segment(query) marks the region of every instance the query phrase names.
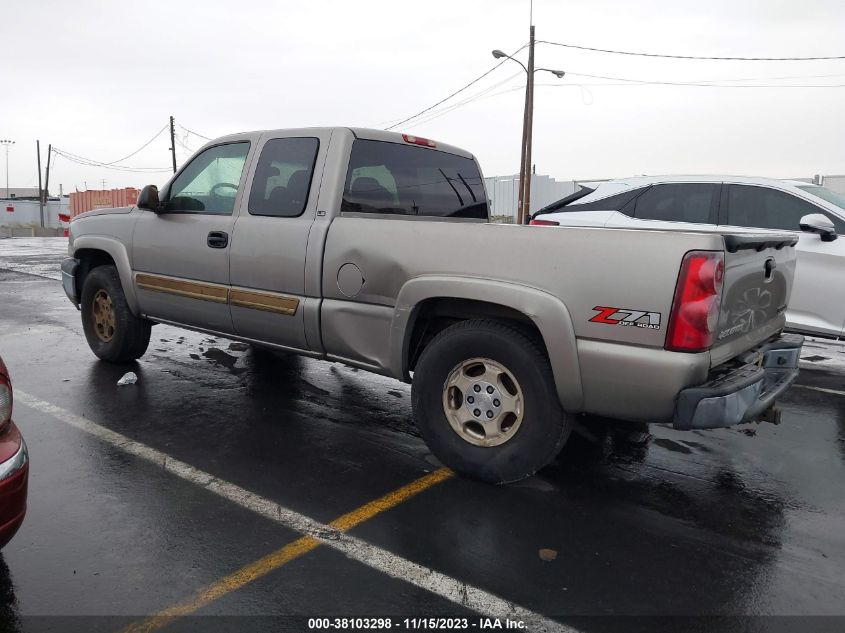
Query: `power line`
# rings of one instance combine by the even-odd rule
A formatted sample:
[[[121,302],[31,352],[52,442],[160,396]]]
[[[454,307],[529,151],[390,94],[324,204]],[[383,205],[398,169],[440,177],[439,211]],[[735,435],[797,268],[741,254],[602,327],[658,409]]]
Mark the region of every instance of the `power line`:
[[[409,128],[426,123],[441,117],[449,113],[454,110],[484,98],[491,92],[519,76],[523,74],[521,71],[495,84],[463,100],[445,107],[439,110],[435,110],[424,116],[414,121],[407,127]],[[511,90],[507,90],[496,94],[503,94]],[[524,88],[524,86],[519,86],[518,90]]]
[[[562,88],[563,87],[577,87],[581,88],[598,86],[625,87],[664,85],[685,87],[720,88],[844,88],[845,84],[742,84],[720,83],[715,82],[754,81],[832,77],[838,77],[844,75],[830,75],[748,78],[734,79],[709,80],[698,82],[677,82],[654,80],[646,80],[586,74],[567,71],[567,76],[587,77],[597,79],[604,79],[622,83],[538,83],[537,86]],[[519,75],[518,74],[496,84],[464,100],[433,112],[429,115],[414,121],[409,127],[424,124],[480,99],[491,98],[511,93],[518,90],[523,90],[525,86],[517,86],[489,94],[493,90]]]
[[[105,164],[114,165],[134,156],[140,152],[148,146],[169,127],[165,124],[156,134],[145,143],[141,147],[130,154],[119,159]]]
[[[727,79],[693,81],[685,82],[654,80],[649,80],[589,74],[567,71],[567,76],[573,76],[622,82],[627,84],[685,86],[700,87],[737,88],[836,88],[845,86],[844,84],[757,84],[721,83],[722,82],[758,81],[770,81],[792,79],[817,78],[826,76],[765,77],[759,78]],[[581,84],[548,83],[539,85],[547,86],[564,85],[579,85]],[[835,77],[844,75],[827,75],[827,77]],[[593,84],[597,85],[620,85],[618,84]]]
[[[88,166],[113,170],[140,173],[155,173],[170,170],[156,167],[140,167],[120,166],[91,159],[80,156],[53,146],[53,152],[58,155],[63,157],[72,162]]]
[[[189,146],[181,139],[177,136],[175,137],[174,137],[177,144],[185,150],[189,152],[189,153],[193,153],[195,150]]]
[[[110,168],[121,170],[131,170],[135,171],[144,170],[158,170],[158,167],[118,166],[111,163],[107,163],[84,157],[59,148],[54,146],[53,148],[53,152],[68,159],[73,162],[94,166]]]
[[[187,128],[183,125],[179,123],[177,123],[178,126],[187,132],[196,136],[200,138],[204,139],[208,141],[212,140],[211,138],[195,132]]]
[[[413,115],[401,120],[394,124],[385,128],[385,130],[391,130],[428,112],[464,91],[497,69],[509,59],[507,57],[484,73],[461,88],[444,98],[430,106]],[[515,51],[511,56],[516,55],[529,45],[525,44]]]
[[[167,125],[165,125],[140,147],[129,154],[113,161],[106,162],[88,158],[61,149],[54,146],[52,149],[53,154],[57,156],[61,156],[74,163],[98,168],[135,173],[156,173],[164,170],[151,167],[138,167],[119,165],[118,164],[136,155],[142,151],[154,141],[167,129]]]
[[[557,42],[538,40],[537,43],[547,44],[566,48],[611,54],[645,57],[675,59],[722,61],[809,61],[832,60],[840,60],[845,59],[845,55],[831,56],[793,57],[733,57],[703,56],[672,54],[663,54],[639,52],[597,48]]]

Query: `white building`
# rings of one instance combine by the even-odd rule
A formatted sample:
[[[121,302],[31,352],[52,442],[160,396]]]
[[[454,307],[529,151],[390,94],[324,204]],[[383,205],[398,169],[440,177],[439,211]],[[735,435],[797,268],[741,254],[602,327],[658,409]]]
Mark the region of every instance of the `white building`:
[[[485,178],[485,184],[493,216],[515,217],[519,196],[519,175],[511,175]],[[573,181],[558,181],[549,176],[532,174],[531,179],[531,192],[530,209],[532,213],[549,204],[569,195],[575,191],[577,184]]]

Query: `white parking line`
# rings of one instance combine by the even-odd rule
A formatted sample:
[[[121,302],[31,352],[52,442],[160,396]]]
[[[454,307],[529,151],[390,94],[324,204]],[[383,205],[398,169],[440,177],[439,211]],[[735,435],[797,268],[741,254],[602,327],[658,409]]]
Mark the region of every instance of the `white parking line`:
[[[303,535],[308,535],[351,558],[389,576],[401,580],[486,616],[521,621],[529,631],[546,632],[579,633],[577,629],[556,622],[497,596],[429,568],[415,563],[297,512],[173,458],[164,453],[20,390],[15,389],[15,402],[41,412],[91,435],[130,454],[150,462],[184,480],[190,482]]]
[[[796,384],[792,386],[794,387],[802,389],[812,390],[824,393],[832,394],[836,395],[845,396],[845,391],[827,388],[811,386],[807,385]]]

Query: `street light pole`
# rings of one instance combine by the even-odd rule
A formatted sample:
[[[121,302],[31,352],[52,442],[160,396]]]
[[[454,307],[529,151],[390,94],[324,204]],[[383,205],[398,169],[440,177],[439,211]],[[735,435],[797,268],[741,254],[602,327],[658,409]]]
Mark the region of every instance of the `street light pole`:
[[[526,91],[528,103],[528,111],[526,115],[526,122],[527,132],[523,135],[526,137],[525,144],[525,182],[522,207],[518,224],[526,224],[526,219],[530,214],[530,206],[532,171],[533,110],[534,106],[534,59],[535,37],[535,28],[533,24],[530,27],[528,74]]]
[[[16,142],[8,139],[0,139],[0,144],[5,145],[6,157],[6,199],[9,199],[9,147]]]
[[[565,72],[546,68],[534,68],[534,62],[535,27],[530,25],[529,57],[528,68],[517,59],[497,49],[491,52],[495,59],[507,58],[519,64],[527,74],[525,98],[519,184],[519,196],[516,220],[518,224],[524,224],[530,213],[532,158],[533,116],[534,76],[536,72],[541,71],[549,72],[560,78],[564,78]]]
[[[528,123],[530,108],[530,97],[529,90],[526,86],[523,121],[519,179],[518,203],[516,215],[515,219],[517,224],[522,224],[521,220],[525,193],[527,136],[529,127]],[[526,76],[530,76],[526,68]]]

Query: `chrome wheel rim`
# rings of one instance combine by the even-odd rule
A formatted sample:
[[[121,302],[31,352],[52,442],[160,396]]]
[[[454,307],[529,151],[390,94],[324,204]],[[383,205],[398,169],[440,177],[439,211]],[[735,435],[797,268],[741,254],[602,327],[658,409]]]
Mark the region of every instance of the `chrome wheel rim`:
[[[462,439],[474,445],[486,447],[498,446],[510,440],[516,434],[523,420],[524,400],[521,388],[514,375],[505,367],[496,361],[485,358],[471,358],[460,363],[451,370],[444,385],[442,399],[444,412],[451,427]]]
[[[111,298],[105,290],[100,289],[95,294],[92,303],[92,318],[96,335],[101,341],[106,342],[111,341],[115,333],[116,327],[116,320],[113,303]]]

